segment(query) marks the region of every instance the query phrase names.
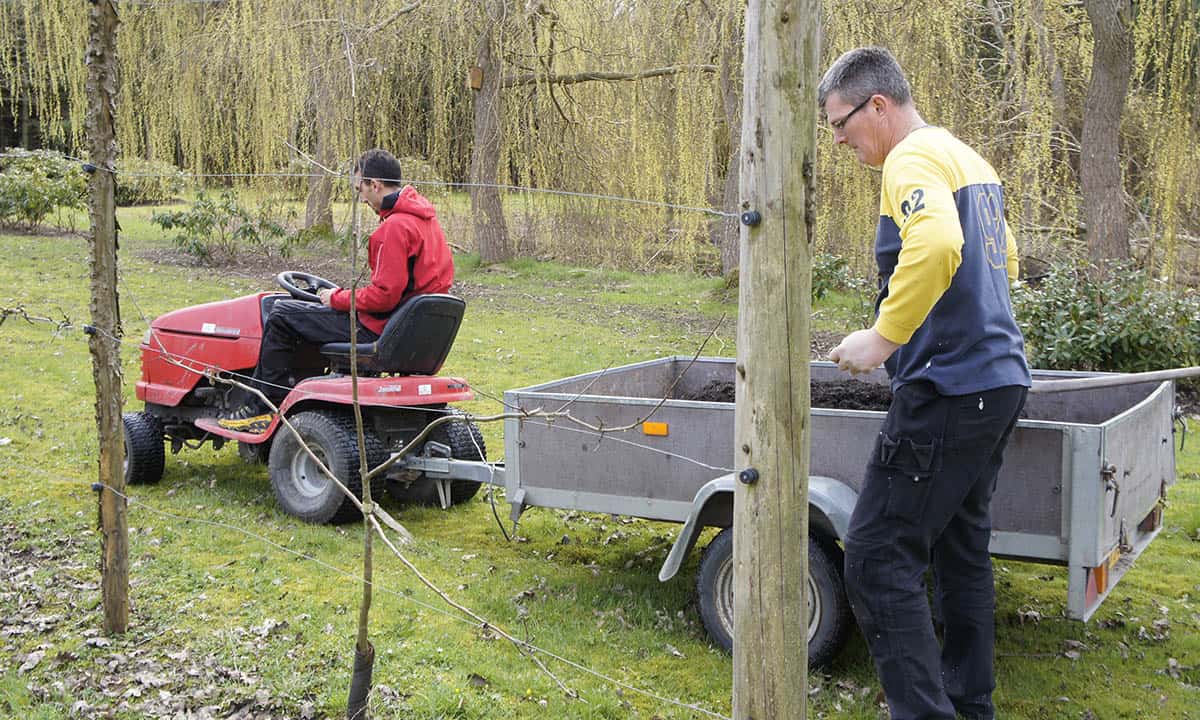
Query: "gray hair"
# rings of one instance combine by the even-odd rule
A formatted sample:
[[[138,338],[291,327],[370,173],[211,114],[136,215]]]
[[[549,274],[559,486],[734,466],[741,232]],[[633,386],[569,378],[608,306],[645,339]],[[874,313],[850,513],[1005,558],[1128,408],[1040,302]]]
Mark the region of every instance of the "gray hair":
[[[823,112],[829,94],[838,93],[845,102],[856,105],[877,94],[887,96],[902,106],[912,101],[911,88],[897,60],[885,47],[869,46],[850,50],[840,56],[825,73],[818,87],[818,104]]]

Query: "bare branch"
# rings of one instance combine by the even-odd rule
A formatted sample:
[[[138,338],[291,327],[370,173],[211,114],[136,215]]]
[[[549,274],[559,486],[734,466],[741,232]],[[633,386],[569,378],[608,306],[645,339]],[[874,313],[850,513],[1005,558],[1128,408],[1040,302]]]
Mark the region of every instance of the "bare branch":
[[[639,418],[627,425],[608,428],[587,423],[568,414],[566,417],[572,421],[588,429],[601,434],[626,431],[634,429],[651,418],[665,403],[671,396],[672,392],[682,378],[697,360],[708,342],[715,335],[725,318],[724,313],[705,339],[701,344],[689,362],[678,374],[659,401],[645,417]]]
[[[327,174],[336,177],[343,175],[343,173],[329,168],[319,162],[307,153],[301,150],[288,141],[285,141],[284,144],[300,156],[304,160],[310,164],[318,168]]]
[[[403,15],[416,10],[420,5],[419,0],[401,8],[394,13],[370,28],[366,30],[366,34],[372,34],[379,31],[396,20]]]
[[[529,74],[505,79],[500,85],[504,88],[535,84],[544,84],[567,85],[592,81],[634,81],[649,78],[675,75],[685,72],[699,72],[714,73],[717,69],[716,65],[690,65],[672,66],[627,73],[600,71],[591,71],[572,74]]]

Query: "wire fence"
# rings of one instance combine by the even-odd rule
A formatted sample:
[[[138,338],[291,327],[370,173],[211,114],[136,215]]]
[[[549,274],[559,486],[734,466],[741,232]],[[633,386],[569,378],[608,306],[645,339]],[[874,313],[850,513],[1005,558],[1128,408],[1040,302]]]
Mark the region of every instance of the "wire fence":
[[[701,207],[609,194],[497,183],[455,182],[402,177],[398,178],[373,178],[387,183],[446,188],[450,190],[493,189],[533,194],[578,198],[697,213],[726,218],[738,218],[740,214],[710,207]],[[174,173],[124,172],[114,168],[101,168],[82,158],[65,155],[68,160],[79,162],[87,172],[103,170],[117,177],[170,178],[190,178],[196,180],[274,178],[318,178],[331,177],[350,182],[352,174],[344,171],[324,170],[320,172],[300,173],[282,171],[270,172],[220,173],[197,173],[182,171]]]
[[[13,307],[0,308],[0,326],[11,317],[28,323],[52,326],[54,336],[60,339],[69,332],[98,333],[122,345],[168,357],[180,366],[208,378],[220,376],[236,381],[245,381],[253,379],[244,373],[228,371],[198,359],[117,336],[89,325],[76,324],[60,307],[60,319],[31,313],[23,303]],[[242,527],[210,519],[183,515],[155,507],[134,496],[101,483],[92,483],[92,490],[108,489],[118,495],[130,505],[156,515],[187,523],[217,527],[247,536],[274,549],[297,557],[338,575],[361,581],[361,574],[340,568],[313,556],[290,549],[265,536]],[[622,681],[563,655],[525,641],[517,641],[518,651],[531,656],[542,656],[622,690],[637,694],[663,706],[677,707],[709,717],[721,718],[725,716],[694,703],[686,703]],[[732,472],[731,468],[723,468],[648,445],[613,436],[614,429],[593,428],[583,421],[576,427],[550,421],[546,426],[554,431],[576,433],[617,442],[640,450],[658,453],[721,473]],[[494,624],[471,619],[472,612],[456,612],[426,603],[380,583],[371,583],[375,589],[468,625],[500,629]],[[434,408],[419,405],[394,407],[444,415],[458,412],[449,408]],[[133,293],[126,289],[124,293],[148,325],[149,321]],[[472,390],[501,403],[503,399],[499,394],[471,385]],[[279,387],[304,395],[304,390]],[[471,414],[463,414],[464,419],[475,419]],[[490,498],[495,515],[494,494]],[[422,573],[413,568],[414,572],[423,579]],[[508,408],[520,412],[526,412],[520,408]],[[412,562],[402,557],[406,564]]]

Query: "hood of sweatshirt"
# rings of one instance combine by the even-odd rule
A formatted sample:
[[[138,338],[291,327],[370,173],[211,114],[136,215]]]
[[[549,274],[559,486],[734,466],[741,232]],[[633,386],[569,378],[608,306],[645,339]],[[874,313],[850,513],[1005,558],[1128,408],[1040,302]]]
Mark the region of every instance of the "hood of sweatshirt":
[[[379,214],[381,218],[385,218],[394,213],[403,213],[413,215],[422,219],[429,219],[435,217],[435,209],[431,202],[411,186],[405,186],[402,190],[385,196],[382,200]]]

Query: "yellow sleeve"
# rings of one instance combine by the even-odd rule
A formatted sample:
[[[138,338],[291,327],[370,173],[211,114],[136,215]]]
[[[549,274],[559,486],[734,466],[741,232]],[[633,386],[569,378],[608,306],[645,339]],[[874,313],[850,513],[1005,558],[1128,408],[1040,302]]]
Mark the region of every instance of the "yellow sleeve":
[[[913,152],[905,152],[885,164],[882,190],[881,211],[892,218],[900,228],[901,246],[897,264],[888,284],[888,295],[881,305],[874,329],[887,339],[900,345],[908,342],[949,286],[961,262],[964,239],[952,188],[945,174],[932,159]]]
[[[1016,282],[1019,278],[1019,260],[1018,251],[1014,235],[1010,225],[1005,222],[1007,240],[1006,244],[1007,266],[1007,273],[1011,284]]]

